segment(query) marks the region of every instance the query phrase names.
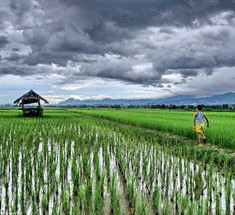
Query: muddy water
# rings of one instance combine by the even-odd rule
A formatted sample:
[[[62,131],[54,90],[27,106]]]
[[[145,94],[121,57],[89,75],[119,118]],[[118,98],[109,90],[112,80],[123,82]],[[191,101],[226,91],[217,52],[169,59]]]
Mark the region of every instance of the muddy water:
[[[155,187],[157,185],[162,195],[162,203],[164,203],[164,198],[173,197],[177,189],[181,195],[181,196],[185,196],[187,191],[189,191],[190,187],[190,180],[193,180],[193,185],[192,202],[205,202],[207,197],[209,184],[206,178],[209,174],[209,170],[205,171],[203,167],[199,172],[199,164],[189,161],[185,159],[170,155],[162,151],[158,151],[152,147],[150,151],[145,148],[140,146],[139,150],[142,150],[140,157],[141,167],[139,174],[136,173],[131,167],[135,162],[135,158],[139,153],[137,148],[134,156],[128,157],[128,160],[125,161],[129,163],[129,177],[135,176],[138,180],[138,185],[141,190],[147,195],[145,196],[151,195]],[[225,202],[226,194],[226,189],[225,178],[219,174],[213,171],[211,176],[209,176],[212,182],[213,188],[211,198],[212,199],[210,207],[213,214],[217,213],[216,212],[216,194],[221,191],[222,195],[219,198],[219,206],[222,212],[225,213],[226,207],[226,200]],[[153,176],[154,180],[151,184],[149,180],[150,170],[150,166],[151,162],[154,167]],[[196,191],[197,184],[202,184],[202,188],[201,195],[196,198],[197,189]],[[231,193],[230,202],[230,213],[233,214],[234,200]],[[122,152],[124,154],[123,158],[127,158],[127,153],[133,153],[127,150],[124,146]],[[146,174],[144,174],[144,160],[147,156],[147,166],[145,166]],[[234,185],[234,181],[232,178],[231,185],[231,191],[235,189]],[[197,173],[202,177],[199,179],[194,179]],[[153,154],[156,154],[155,161],[153,161]],[[168,179],[168,187],[166,182]],[[120,148],[120,145],[116,146]]]
[[[207,197],[211,198],[211,211],[215,215],[216,207],[216,194],[221,191],[219,198],[220,207],[223,213],[226,211],[226,181],[224,177],[215,171],[209,177],[209,169],[200,168],[200,164],[189,161],[186,159],[177,157],[160,150],[152,144],[142,143],[132,143],[127,139],[119,134],[111,132],[107,133],[98,130],[94,144],[100,144],[98,151],[99,163],[100,172],[106,175],[104,182],[104,208],[105,212],[110,213],[110,208],[111,200],[107,175],[107,167],[105,163],[103,144],[98,143],[99,136],[108,136],[111,140],[114,139],[114,143],[106,142],[110,158],[110,177],[115,177],[115,181],[117,193],[120,199],[121,213],[126,214],[130,213],[129,200],[126,196],[126,184],[124,183],[118,166],[117,151],[122,153],[122,158],[128,166],[125,176],[129,181],[133,176],[136,179],[135,188],[138,195],[138,205],[143,194],[149,207],[148,214],[152,214],[151,207],[152,195],[156,186],[159,188],[161,196],[161,204],[164,205],[167,199],[173,199],[172,204],[173,214],[175,209],[174,205],[176,200],[175,196],[177,190],[181,196],[187,195],[192,197],[192,202],[197,202],[199,205],[205,202]],[[58,209],[62,214],[62,197],[63,191],[68,190],[67,194],[69,199],[70,213],[75,205],[72,200],[73,198],[74,185],[72,171],[72,160],[76,143],[72,139],[70,151],[68,151],[68,143],[67,139],[62,145],[48,137],[47,145],[43,145],[43,137],[41,137],[36,159],[31,152],[30,160],[25,160],[25,151],[21,149],[19,153],[18,162],[18,166],[17,185],[13,185],[13,178],[12,155],[10,150],[9,156],[9,160],[6,167],[6,175],[0,178],[0,185],[1,213],[4,214],[10,213],[16,201],[16,186],[18,187],[18,206],[16,213],[21,214],[23,209],[21,203],[23,198],[23,204],[27,214],[32,214],[34,209],[40,214],[44,214],[42,204],[48,205],[46,210],[47,214],[51,214],[54,206],[58,207]],[[96,174],[96,166],[94,162],[94,146],[88,151],[88,161],[91,165],[92,191],[94,193],[97,181]],[[82,180],[83,170],[82,171],[83,152],[79,151],[76,155],[76,164],[80,169],[79,175],[81,188],[85,185],[86,181]],[[232,178],[231,186],[230,209],[233,215],[234,200],[232,197],[234,194],[235,184]],[[49,199],[44,200],[54,181],[58,183],[55,191],[49,193]],[[22,180],[26,178],[29,166],[33,167],[28,177],[29,182],[31,186]],[[74,130],[85,138],[92,133],[81,133],[79,126]],[[54,175],[50,176],[50,168],[54,163],[56,167]],[[53,149],[53,164],[48,164],[49,156]],[[198,196],[196,187],[202,184],[201,195]],[[208,196],[210,184],[214,186],[211,196]],[[37,187],[39,185],[39,199],[35,200]],[[66,128],[62,126],[57,132],[61,132]],[[37,209],[32,208],[36,200]],[[137,172],[137,164],[140,164],[139,172]],[[54,177],[51,184],[50,177]],[[212,181],[208,183],[207,177]],[[61,178],[61,171],[65,171],[64,172]],[[199,179],[195,179],[199,173]],[[47,155],[44,157],[45,151]]]

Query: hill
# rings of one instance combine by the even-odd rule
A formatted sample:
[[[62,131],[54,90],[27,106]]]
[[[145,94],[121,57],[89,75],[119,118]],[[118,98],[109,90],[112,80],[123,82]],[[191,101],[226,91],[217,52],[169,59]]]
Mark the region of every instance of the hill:
[[[78,100],[73,98],[69,98],[68,100],[63,101],[58,104],[60,106],[77,106],[86,105],[90,106],[107,105],[116,105],[127,106],[132,105],[136,106],[141,105],[141,106],[148,105],[155,105],[160,104],[171,105],[169,104],[176,105],[194,105],[198,104],[211,105],[234,104],[235,104],[235,92],[228,92],[230,93],[211,95],[213,96],[198,97],[190,95],[181,95],[159,99],[108,99],[110,98],[99,100]]]

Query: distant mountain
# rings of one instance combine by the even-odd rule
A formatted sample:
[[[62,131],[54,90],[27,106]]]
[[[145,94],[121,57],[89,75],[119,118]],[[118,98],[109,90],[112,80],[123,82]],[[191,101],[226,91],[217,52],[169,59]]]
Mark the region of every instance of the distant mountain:
[[[90,106],[107,105],[119,105],[124,106],[135,105],[133,106],[142,105],[157,105],[161,104],[170,105],[170,104],[175,105],[194,105],[198,104],[211,105],[234,104],[235,104],[235,92],[229,92],[229,93],[213,95],[211,96],[202,97],[198,97],[190,95],[181,95],[160,99],[108,99],[110,98],[99,100],[77,100],[73,98],[69,98],[68,100],[61,102],[57,105],[62,106],[77,106],[86,105]]]

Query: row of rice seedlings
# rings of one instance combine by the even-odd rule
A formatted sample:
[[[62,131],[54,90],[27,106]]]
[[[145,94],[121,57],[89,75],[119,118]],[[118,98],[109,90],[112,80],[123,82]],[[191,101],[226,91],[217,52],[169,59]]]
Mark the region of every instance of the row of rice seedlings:
[[[117,134],[112,132],[112,134],[110,135],[106,135],[108,138],[107,144],[105,145],[105,149],[104,151],[106,159],[105,163],[107,172],[107,176],[108,178],[110,173],[110,179],[112,180],[108,180],[108,183],[111,196],[111,209],[110,214],[131,214],[132,212],[129,201],[126,194],[127,186],[127,182],[125,178],[123,178],[123,174],[121,170],[120,172],[120,167],[118,159],[115,155],[113,149],[113,144],[115,143],[115,139],[118,135]]]
[[[56,193],[57,199],[64,197],[69,194],[62,193],[60,198],[61,189],[62,191],[68,186],[66,181],[68,177],[71,149],[71,140],[69,137],[66,145],[65,142],[67,138],[61,139],[59,148],[57,145],[57,150],[54,150],[53,137],[51,143],[48,142],[48,136],[44,134],[48,131],[46,130],[36,131],[36,129],[32,129],[27,132],[28,136],[24,137],[25,129],[22,136],[17,135],[19,139],[23,140],[23,142],[14,143],[8,140],[7,145],[9,147],[1,147],[2,151],[1,158],[6,161],[5,164],[6,164],[4,174],[1,174],[1,188],[4,189],[4,198],[0,198],[4,203],[4,209],[1,203],[1,210],[4,212],[17,212],[25,214],[30,211],[44,213],[49,211],[50,196],[53,195],[53,191]],[[9,159],[5,159],[5,152],[11,151],[12,150],[10,154]],[[42,133],[43,138],[35,134],[33,139],[32,137],[32,132],[36,134]],[[9,182],[10,180],[11,184],[10,188],[13,192],[9,192]],[[88,177],[91,171],[86,170]],[[60,154],[56,159],[54,154]],[[59,174],[55,175],[58,168],[59,170]],[[49,152],[49,145],[51,146],[50,149],[53,152]],[[20,174],[17,173],[20,166]],[[87,163],[85,160],[84,165],[85,167]],[[2,181],[5,180],[4,187]],[[38,143],[42,139],[42,143]],[[19,186],[21,189],[17,190]],[[20,202],[20,208],[18,203],[18,202]],[[18,162],[19,166],[16,166]],[[38,207],[34,206],[38,204]]]
[[[121,214],[120,199],[120,198],[117,192],[117,186],[116,182],[115,177],[113,174],[112,176],[110,189],[111,199],[111,206],[110,204],[111,209],[110,214],[120,215]]]
[[[125,136],[129,136],[130,138],[134,137],[140,141],[141,142],[147,142],[152,143],[157,142],[164,147],[164,151],[167,147],[168,148],[172,149],[172,154],[177,155],[181,150],[181,154],[185,156],[189,159],[196,159],[201,161],[205,164],[209,163],[210,159],[214,159],[214,166],[216,166],[220,168],[226,173],[226,172],[231,170],[233,172],[235,171],[234,158],[222,152],[213,150],[206,147],[200,147],[196,146],[188,145],[188,143],[183,142],[179,142],[177,138],[169,138],[167,135],[166,137],[157,133],[151,131],[141,130],[136,128],[132,128],[127,126],[114,126],[113,123],[109,122],[101,122],[100,120],[100,124],[111,127],[112,125],[114,130],[115,130],[119,133],[121,133]],[[234,173],[233,176],[234,178]]]
[[[98,196],[104,196],[104,174],[109,182],[112,180],[111,161],[114,156],[123,179],[125,191],[128,195],[128,200],[135,212],[140,214],[149,213],[147,202],[151,201],[152,211],[159,207],[159,213],[166,214],[170,211],[194,211],[198,212],[203,211],[222,212],[226,210],[226,214],[231,214],[235,203],[231,200],[234,194],[234,182],[230,171],[226,176],[215,174],[212,155],[210,158],[209,167],[202,167],[197,159],[198,152],[195,152],[195,160],[190,162],[185,152],[179,150],[178,157],[172,155],[174,151],[168,150],[163,151],[151,141],[136,141],[135,133],[126,134],[133,140],[111,131],[117,129],[110,127],[106,128],[96,122],[81,121],[72,119],[64,120],[47,119],[43,122],[35,120],[32,127],[28,125],[26,120],[12,126],[5,126],[9,129],[2,128],[3,134],[0,139],[7,141],[0,145],[0,166],[1,212],[6,213],[55,214],[56,208],[60,213],[71,214],[77,211],[89,214],[97,210],[103,212],[104,203],[98,201]],[[115,205],[115,195],[119,196],[117,192],[113,192],[111,199],[111,204]],[[116,183],[111,184],[111,188],[115,191]],[[105,164],[105,173],[101,164]],[[226,201],[226,208],[222,203]],[[155,191],[158,187],[159,192]]]
[[[149,207],[147,207],[147,199],[146,199],[144,194],[139,188],[137,184],[137,181],[134,174],[133,173],[133,166],[131,162],[125,162],[131,158],[129,157],[134,155],[135,154],[131,152],[132,145],[134,147],[133,142],[128,141],[128,145],[124,144],[123,143],[124,149],[121,148],[123,147],[117,147],[116,143],[117,145],[121,144],[121,143],[126,140],[122,138],[117,136],[116,140],[115,141],[111,147],[113,147],[113,150],[115,155],[117,159],[117,164],[119,167],[121,174],[122,175],[126,193],[130,208],[132,213],[141,214],[149,214],[150,212]],[[122,141],[118,143],[116,141]]]
[[[174,159],[166,153],[162,153],[159,167],[157,171],[160,172],[160,179],[161,186],[160,186],[162,198],[164,197],[163,192],[166,198],[169,194],[169,177],[171,174],[171,178],[173,177],[173,185],[175,191],[176,185],[176,181],[178,184],[178,188],[183,195],[190,195],[190,200],[191,204],[196,200],[199,204],[209,198],[210,206],[209,211],[215,212],[215,205],[218,211],[220,207],[222,212],[223,209],[224,211],[224,207],[219,203],[222,202],[222,195],[217,195],[217,190],[219,190],[222,184],[222,187],[226,186],[220,180],[220,185],[215,183],[216,179],[214,175],[210,174],[205,170],[204,171],[200,164],[199,166],[197,160],[193,163],[190,162],[180,154],[180,158],[178,158],[178,162],[174,157]],[[121,160],[121,164],[122,168],[125,172],[127,168],[125,162],[130,164],[132,166],[136,165],[136,173],[141,172],[138,163],[140,163],[140,152],[135,152],[135,159],[131,158],[132,154],[127,146],[124,146],[123,149],[124,153],[123,157],[128,159],[125,161]],[[142,162],[143,172],[143,177],[145,181],[148,174],[150,184],[152,184],[154,176],[153,166],[153,162],[151,160],[149,169],[148,158],[151,156],[146,157],[146,152],[149,153],[149,150],[145,151],[140,145],[140,150],[142,150],[142,157],[144,157],[144,161]],[[205,192],[206,186],[213,187],[213,192],[207,192],[209,193],[206,197],[206,190]],[[227,211],[228,214],[232,213],[234,207],[227,206],[228,210]],[[116,155],[120,158],[123,155],[118,150]],[[173,193],[171,193],[171,203],[173,200]],[[229,202],[233,202],[230,194]],[[172,177],[171,172],[172,168],[174,171],[174,173]],[[217,203],[216,205],[215,197],[217,197]],[[123,147],[120,144],[117,148]],[[209,182],[205,177],[210,178]],[[146,170],[151,169],[151,172]],[[171,167],[173,163],[174,168]],[[133,150],[137,150],[134,147]],[[211,186],[208,186],[210,182]],[[213,161],[212,159],[211,165]]]

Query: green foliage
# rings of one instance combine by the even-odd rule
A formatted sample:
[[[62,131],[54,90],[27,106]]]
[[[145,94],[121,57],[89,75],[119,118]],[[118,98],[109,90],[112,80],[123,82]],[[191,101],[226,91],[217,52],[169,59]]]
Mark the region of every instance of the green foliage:
[[[153,193],[153,209],[155,213],[155,214],[159,214],[160,212],[160,192],[157,186],[156,186]]]

